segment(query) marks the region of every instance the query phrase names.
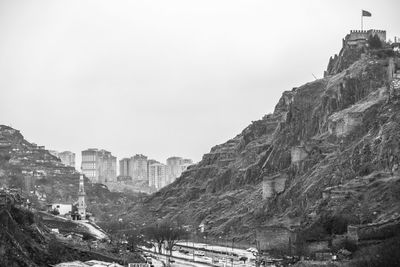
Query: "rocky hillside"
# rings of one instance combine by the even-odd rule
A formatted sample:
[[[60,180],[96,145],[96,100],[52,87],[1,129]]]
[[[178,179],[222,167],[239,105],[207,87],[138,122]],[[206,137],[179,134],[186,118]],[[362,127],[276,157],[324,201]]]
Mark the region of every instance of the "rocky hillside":
[[[393,219],[400,215],[400,175],[398,171],[400,143],[399,61],[391,49],[374,50],[366,48],[361,49],[349,46],[345,43],[339,55],[331,58],[325,77],[283,93],[273,113],[253,122],[237,136],[220,145],[215,146],[199,163],[191,167],[175,182],[148,198],[144,204],[131,206],[127,216],[149,222],[157,218],[177,219],[196,226],[204,222],[208,236],[226,235],[244,240],[254,239],[255,226],[274,225],[308,228],[325,216],[347,215],[357,223],[375,223]]]
[[[79,173],[72,167],[66,166],[56,157],[52,155],[43,147],[27,141],[19,131],[10,127],[4,125],[0,125],[0,187],[19,188],[29,194],[31,200],[33,199],[35,204],[43,206],[47,203],[72,203],[77,201],[77,197],[79,182]],[[99,220],[108,220],[108,213],[113,212],[123,203],[128,203],[136,200],[136,196],[119,193],[110,192],[107,187],[101,184],[90,184],[88,179],[85,178],[88,208]]]
[[[118,255],[105,255],[99,251],[85,249],[58,240],[42,222],[30,211],[19,207],[13,206],[9,209],[0,209],[0,266],[14,267],[22,267],[51,266],[61,262],[76,260],[86,261],[95,259],[110,262],[122,262]],[[139,256],[136,257],[140,260]]]

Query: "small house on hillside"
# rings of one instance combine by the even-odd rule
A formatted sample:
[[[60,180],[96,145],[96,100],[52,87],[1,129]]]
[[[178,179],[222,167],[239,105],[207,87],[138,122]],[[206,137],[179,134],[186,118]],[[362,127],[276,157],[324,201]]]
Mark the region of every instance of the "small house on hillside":
[[[72,212],[72,204],[52,203],[54,204],[50,204],[46,207],[48,207],[48,211],[51,211],[56,210],[60,213],[58,214],[63,216],[68,214]]]

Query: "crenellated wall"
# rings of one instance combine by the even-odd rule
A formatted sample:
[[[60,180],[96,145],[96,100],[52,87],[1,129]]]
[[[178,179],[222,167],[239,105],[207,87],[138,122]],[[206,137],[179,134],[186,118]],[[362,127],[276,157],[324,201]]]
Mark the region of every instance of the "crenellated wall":
[[[386,31],[384,30],[379,30],[371,29],[369,30],[352,30],[349,32],[351,33],[346,36],[345,40],[348,42],[360,40],[368,40],[369,37],[375,35],[379,37],[379,38],[382,42],[386,42]]]

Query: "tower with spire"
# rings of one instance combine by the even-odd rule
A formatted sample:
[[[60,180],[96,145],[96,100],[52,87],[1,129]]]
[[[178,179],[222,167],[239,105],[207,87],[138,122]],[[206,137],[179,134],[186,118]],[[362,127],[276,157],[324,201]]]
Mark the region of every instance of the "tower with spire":
[[[85,219],[86,217],[86,209],[85,196],[86,196],[84,188],[84,181],[83,174],[81,174],[80,177],[79,182],[78,201],[78,214],[80,215],[81,219]]]

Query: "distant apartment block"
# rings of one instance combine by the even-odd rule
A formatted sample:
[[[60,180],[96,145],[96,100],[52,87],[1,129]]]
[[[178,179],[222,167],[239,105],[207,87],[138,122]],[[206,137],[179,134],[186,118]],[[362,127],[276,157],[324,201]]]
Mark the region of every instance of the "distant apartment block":
[[[130,176],[131,170],[131,162],[129,158],[124,158],[119,161],[119,171],[120,169],[119,175],[122,176]]]
[[[131,170],[130,175],[131,176],[133,181],[147,181],[148,179],[148,172],[147,168],[148,168],[147,160],[147,156],[140,154],[136,154],[135,156],[131,157],[130,162],[131,166]]]
[[[82,170],[82,173],[88,177],[92,183],[99,183],[116,182],[116,158],[108,151],[101,149],[92,148],[82,151],[82,162],[81,166]]]
[[[147,155],[137,154],[129,158],[124,158],[119,161],[119,175],[117,178],[117,182],[128,184],[130,183],[137,186],[149,189],[152,191],[160,189],[171,183],[185,171],[189,166],[193,164],[192,160],[179,157],[171,157],[167,159],[167,164],[161,163],[153,159],[148,159]]]
[[[168,184],[173,182],[177,178],[181,176],[182,172],[184,172],[187,168],[189,166],[193,164],[193,161],[190,159],[184,159],[180,157],[175,157],[175,156],[167,159],[167,182]]]
[[[149,183],[149,187],[154,188],[157,190],[167,185],[167,166],[164,164],[157,162],[151,162],[148,167]]]
[[[183,159],[181,162],[181,173],[182,173],[187,170],[187,168],[191,165],[193,165],[193,161],[190,159]]]
[[[60,152],[52,150],[48,151],[54,156],[58,157],[64,165],[72,167],[76,168],[75,167],[75,153],[68,151]]]

